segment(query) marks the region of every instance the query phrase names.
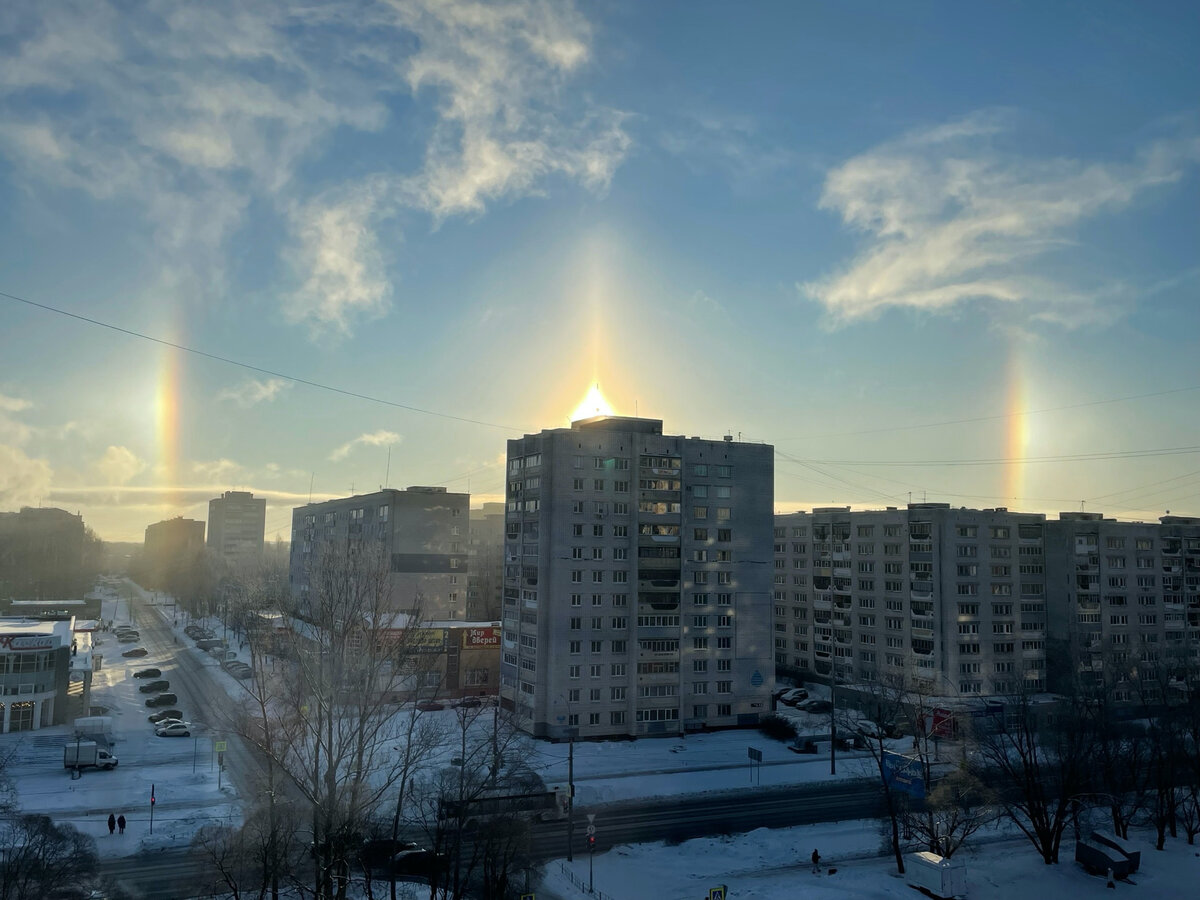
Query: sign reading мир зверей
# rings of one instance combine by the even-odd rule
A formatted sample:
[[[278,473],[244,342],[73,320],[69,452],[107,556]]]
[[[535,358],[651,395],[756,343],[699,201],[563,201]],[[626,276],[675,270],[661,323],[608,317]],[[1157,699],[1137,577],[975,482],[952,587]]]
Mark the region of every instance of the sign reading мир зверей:
[[[496,627],[463,628],[463,646],[473,648],[499,646],[500,642],[500,629]]]

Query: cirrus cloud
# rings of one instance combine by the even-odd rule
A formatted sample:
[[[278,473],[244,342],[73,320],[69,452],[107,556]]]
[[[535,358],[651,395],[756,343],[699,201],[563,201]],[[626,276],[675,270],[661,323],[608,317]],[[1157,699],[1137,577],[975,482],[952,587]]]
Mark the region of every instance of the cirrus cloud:
[[[876,317],[889,307],[938,312],[969,302],[1022,306],[1030,317],[1071,325],[1111,318],[1106,290],[1063,283],[1038,275],[1033,260],[1073,242],[1073,228],[1089,219],[1127,208],[1139,195],[1179,180],[1200,158],[1200,141],[1191,137],[1161,140],[1143,147],[1130,162],[1103,163],[1076,159],[1039,159],[995,150],[991,138],[1011,130],[1006,115],[981,113],[951,123],[911,133],[852,158],[828,173],[820,203],[867,239],[864,249],[839,271],[823,279],[798,286],[805,295],[823,305],[834,325]]]

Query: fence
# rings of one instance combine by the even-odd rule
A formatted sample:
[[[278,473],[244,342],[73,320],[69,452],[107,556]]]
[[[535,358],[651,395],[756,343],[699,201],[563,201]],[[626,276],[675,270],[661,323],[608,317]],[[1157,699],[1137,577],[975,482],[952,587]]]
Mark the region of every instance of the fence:
[[[567,868],[566,863],[560,861],[560,870],[571,882],[575,887],[585,894],[589,893],[600,900],[615,900],[612,896],[598,890],[589,892],[587,881],[579,877],[571,870]]]

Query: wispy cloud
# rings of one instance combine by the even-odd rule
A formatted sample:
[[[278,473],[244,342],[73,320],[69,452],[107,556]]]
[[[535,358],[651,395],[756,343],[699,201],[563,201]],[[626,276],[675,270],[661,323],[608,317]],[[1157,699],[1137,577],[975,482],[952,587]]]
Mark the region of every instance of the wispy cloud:
[[[123,3],[97,1],[30,5],[24,15],[0,17],[0,153],[21,171],[31,189],[84,191],[101,201],[131,199],[143,208],[162,267],[159,285],[179,296],[201,284],[219,296],[224,288],[230,239],[247,226],[255,204],[274,211],[291,229],[285,255],[294,284],[279,297],[289,321],[341,333],[386,311],[392,294],[388,261],[375,234],[381,222],[406,209],[429,213],[437,223],[451,215],[480,215],[491,201],[544,191],[555,174],[603,191],[629,148],[623,115],[565,90],[592,59],[592,28],[571,2],[405,0],[298,5],[280,0],[212,0],[198,5],[151,1],[130,12]],[[338,130],[377,131],[389,127],[397,89],[409,91],[432,115],[413,115],[415,156],[399,149],[371,171],[310,183],[303,166],[322,159]]]
[[[364,433],[350,441],[336,448],[330,455],[329,460],[336,462],[345,459],[357,445],[381,446],[400,443],[403,439],[401,435],[387,430],[380,430],[372,433]]]
[[[938,312],[967,302],[1019,306],[1026,317],[1070,325],[1111,318],[1104,290],[1059,282],[1038,274],[1033,260],[1072,241],[1072,229],[1084,220],[1125,208],[1140,194],[1176,181],[1200,159],[1200,142],[1192,137],[1158,141],[1143,148],[1130,163],[1101,163],[1075,159],[1038,159],[995,150],[992,138],[1011,129],[1004,115],[982,113],[958,121],[912,133],[853,158],[828,173],[820,205],[866,236],[866,248],[843,269],[825,279],[800,285],[804,294],[822,304],[835,324],[874,317],[892,306]]]
[[[110,445],[102,456],[94,465],[95,471],[110,485],[125,485],[135,477],[147,468],[147,463],[126,447]]]
[[[271,402],[292,386],[291,382],[278,378],[271,378],[266,380],[251,379],[235,388],[229,388],[221,391],[218,395],[219,400],[231,401],[244,408],[248,408],[263,402]]]
[[[10,414],[26,412],[33,407],[33,403],[27,399],[10,396],[0,393],[0,439],[19,445],[25,445],[36,432],[35,428]]]
[[[39,458],[31,458],[18,448],[0,444],[0,509],[16,509],[23,505],[34,505],[49,495],[53,472],[47,460]]]

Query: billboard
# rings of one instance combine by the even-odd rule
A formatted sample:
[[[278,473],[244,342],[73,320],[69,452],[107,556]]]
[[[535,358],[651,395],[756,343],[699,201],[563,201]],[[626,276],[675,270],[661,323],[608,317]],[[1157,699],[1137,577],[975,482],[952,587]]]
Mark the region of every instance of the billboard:
[[[31,650],[51,649],[57,646],[57,640],[54,636],[46,635],[16,635],[6,634],[0,636],[0,650],[26,651]]]
[[[501,639],[501,628],[492,626],[474,627],[461,629],[462,633],[462,648],[475,649],[493,647],[499,647]]]
[[[884,751],[882,762],[883,776],[890,789],[919,799],[925,797],[925,785],[919,759],[902,755],[891,751]]]
[[[446,630],[439,628],[416,629],[410,637],[406,638],[409,642],[409,647],[416,652],[424,652],[443,653],[446,648]]]

